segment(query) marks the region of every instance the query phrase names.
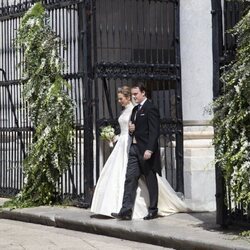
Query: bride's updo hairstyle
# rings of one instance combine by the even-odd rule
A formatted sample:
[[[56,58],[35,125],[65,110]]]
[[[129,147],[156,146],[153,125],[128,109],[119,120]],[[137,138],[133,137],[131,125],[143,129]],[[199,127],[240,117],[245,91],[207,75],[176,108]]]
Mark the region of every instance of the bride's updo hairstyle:
[[[121,86],[123,87],[119,87],[117,91],[117,94],[119,94],[119,93],[124,95],[124,97],[125,97],[130,100],[131,100],[131,88],[128,86]]]

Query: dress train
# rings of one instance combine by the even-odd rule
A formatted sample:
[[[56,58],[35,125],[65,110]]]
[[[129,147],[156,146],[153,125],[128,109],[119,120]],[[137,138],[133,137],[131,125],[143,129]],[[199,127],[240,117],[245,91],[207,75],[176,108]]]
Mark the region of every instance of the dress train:
[[[167,216],[174,213],[183,212],[191,212],[191,210],[184,201],[179,198],[176,193],[165,178],[160,176],[157,173],[158,188],[159,192],[158,193],[158,214],[161,216]],[[139,179],[139,183],[137,191],[135,204],[132,218],[135,219],[143,218],[148,213],[149,195],[147,189],[146,184],[143,178],[143,177]]]

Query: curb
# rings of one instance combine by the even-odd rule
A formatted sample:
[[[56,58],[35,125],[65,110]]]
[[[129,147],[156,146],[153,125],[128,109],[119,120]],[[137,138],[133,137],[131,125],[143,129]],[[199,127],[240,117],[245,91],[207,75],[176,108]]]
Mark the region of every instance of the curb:
[[[97,220],[88,219],[84,220],[84,219],[78,217],[75,219],[65,218],[60,214],[36,214],[19,210],[2,210],[0,213],[0,218],[20,221],[39,224],[49,226],[84,232],[89,233],[102,235],[133,241],[151,244],[169,248],[191,250],[231,250],[235,249],[240,250],[250,250],[246,247],[235,248],[235,246],[223,245],[218,242],[205,241],[204,239],[195,240],[191,237],[179,237],[163,233],[157,234],[155,232],[136,229],[135,227],[131,226],[131,223],[124,222],[115,223],[112,225],[103,223]]]

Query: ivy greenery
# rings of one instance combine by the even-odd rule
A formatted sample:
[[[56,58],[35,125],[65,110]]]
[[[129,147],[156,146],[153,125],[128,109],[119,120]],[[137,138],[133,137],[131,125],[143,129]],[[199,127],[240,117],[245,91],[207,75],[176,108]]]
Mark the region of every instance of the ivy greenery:
[[[59,194],[57,187],[61,174],[68,169],[71,163],[73,153],[74,121],[74,114],[72,101],[65,91],[69,88],[68,84],[63,78],[61,74],[64,66],[63,62],[59,55],[59,51],[61,47],[61,42],[48,24],[48,17],[41,3],[37,2],[26,13],[22,19],[18,32],[16,42],[17,47],[24,51],[23,61],[20,65],[23,73],[23,81],[24,87],[23,92],[23,96],[28,105],[30,118],[35,130],[31,147],[24,162],[24,171],[25,181],[23,189],[10,204],[20,207],[35,206],[39,205],[52,204],[58,200]]]
[[[221,80],[224,86],[223,93],[214,103],[215,112],[213,121],[216,130],[214,142],[217,150],[216,153],[216,160],[221,167],[222,167],[227,186],[229,187],[230,194],[234,202],[239,202],[247,209],[249,209],[250,201],[250,24],[250,10],[232,30],[232,34],[237,37],[236,59],[232,63],[225,67]]]

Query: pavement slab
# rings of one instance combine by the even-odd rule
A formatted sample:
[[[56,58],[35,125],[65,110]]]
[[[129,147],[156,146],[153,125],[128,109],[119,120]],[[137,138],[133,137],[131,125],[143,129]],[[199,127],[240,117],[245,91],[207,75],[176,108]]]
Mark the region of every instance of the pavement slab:
[[[62,228],[103,235],[129,240],[157,245],[165,247],[177,249],[216,250],[224,250],[228,249],[241,250],[250,250],[250,239],[246,239],[238,236],[240,231],[238,230],[221,229],[215,222],[216,213],[178,213],[148,221],[145,221],[141,219],[128,221],[122,221],[108,217],[95,215],[91,213],[89,209],[85,209],[73,207],[53,206],[36,207],[19,209],[12,209],[4,208],[0,210],[0,218],[24,221],[31,223],[35,223]],[[1,198],[0,203],[1,206]]]

